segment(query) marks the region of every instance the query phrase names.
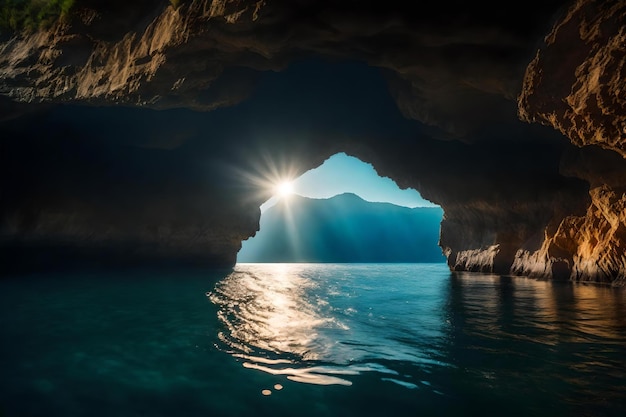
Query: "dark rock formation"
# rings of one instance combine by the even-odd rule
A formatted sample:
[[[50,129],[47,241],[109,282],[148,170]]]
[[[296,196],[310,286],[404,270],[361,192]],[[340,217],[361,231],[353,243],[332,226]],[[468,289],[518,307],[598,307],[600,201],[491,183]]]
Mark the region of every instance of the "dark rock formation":
[[[0,209],[0,244],[2,270],[34,270],[89,265],[129,265],[141,263],[155,264],[172,262],[196,265],[227,266],[234,264],[241,240],[258,228],[258,204],[246,204],[243,193],[216,182],[217,177],[207,175],[207,169],[201,162],[177,153],[160,150],[75,143],[72,139],[48,137],[49,142],[18,137],[19,143],[10,143],[5,139],[0,153],[2,201]]]
[[[326,157],[343,150],[373,164],[378,171],[441,205],[445,212],[440,241],[452,269],[506,273],[620,283],[624,281],[625,128],[624,69],[625,2],[581,0],[571,5],[563,1],[513,2],[495,9],[490,2],[432,2],[415,12],[413,2],[395,1],[356,4],[346,1],[184,1],[176,10],[167,1],[145,0],[136,2],[81,0],[67,19],[44,31],[18,34],[0,43],[0,93],[9,98],[0,100],[0,200],[0,242],[3,271],[10,264],[20,270],[38,260],[42,267],[78,256],[104,263],[166,260],[215,265],[232,265],[241,241],[258,229],[259,205],[268,195],[258,185],[269,170],[267,160],[294,176],[320,164]],[[359,62],[348,69],[355,74],[367,65],[379,68],[388,85],[383,88],[378,77],[344,76],[334,79],[345,61]],[[515,97],[522,120],[548,124],[567,136],[517,120]],[[335,62],[306,71],[312,56]],[[595,144],[609,150],[573,148]],[[539,44],[556,21],[544,44]]]

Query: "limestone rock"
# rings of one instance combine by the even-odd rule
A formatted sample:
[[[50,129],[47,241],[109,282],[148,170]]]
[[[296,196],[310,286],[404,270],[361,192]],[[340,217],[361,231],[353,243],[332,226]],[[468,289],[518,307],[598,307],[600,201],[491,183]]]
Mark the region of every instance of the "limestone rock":
[[[251,73],[239,69],[262,71],[283,69],[292,60],[313,55],[335,60],[361,61],[386,70],[392,92],[404,116],[441,128],[446,134],[460,137],[488,123],[515,120],[514,99],[519,91],[519,79],[536,37],[544,33],[552,15],[566,0],[537,0],[513,3],[497,8],[487,1],[474,2],[470,6],[460,2],[430,2],[417,5],[401,0],[382,2],[360,2],[357,9],[351,1],[203,0],[184,2],[177,9],[167,3],[144,0],[136,2],[113,2],[111,11],[89,1],[80,2],[71,19],[48,30],[21,34],[0,44],[0,93],[21,102],[78,102],[101,105],[134,105],[160,109],[181,107],[204,111],[241,102],[252,90]]]
[[[562,132],[576,145],[597,145],[616,151],[626,158],[626,90],[625,86],[626,72],[626,1],[578,0],[557,23],[545,39],[545,44],[538,52],[527,68],[521,93],[518,100],[520,118],[530,122],[538,122],[550,125]]]
[[[555,279],[570,279],[576,281],[589,281],[623,285],[626,277],[626,203],[626,195],[622,190],[617,192],[606,187],[598,187],[590,191],[592,202],[585,216],[570,216],[564,219],[553,236],[547,236],[541,249],[533,253],[523,250],[517,252],[511,271],[514,274]]]

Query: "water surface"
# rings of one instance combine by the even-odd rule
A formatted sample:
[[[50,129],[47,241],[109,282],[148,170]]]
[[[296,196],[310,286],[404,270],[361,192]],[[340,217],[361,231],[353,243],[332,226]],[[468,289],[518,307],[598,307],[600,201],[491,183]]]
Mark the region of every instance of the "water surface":
[[[443,416],[624,416],[626,408],[626,292],[620,289],[477,274],[451,274],[443,264],[239,264],[234,271],[140,271],[117,273],[42,275],[0,280],[0,416],[24,416],[402,416],[432,415]]]

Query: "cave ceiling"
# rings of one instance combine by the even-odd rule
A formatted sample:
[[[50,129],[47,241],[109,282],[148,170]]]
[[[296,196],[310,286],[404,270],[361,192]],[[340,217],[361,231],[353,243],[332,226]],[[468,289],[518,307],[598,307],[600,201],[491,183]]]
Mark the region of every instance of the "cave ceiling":
[[[521,90],[524,72],[542,38],[566,5],[565,1],[542,1],[510,2],[500,8],[489,2],[442,2],[266,1],[203,1],[185,2],[175,11],[166,1],[104,2],[86,0],[79,2],[71,24],[31,37],[4,43],[0,59],[0,92],[18,102],[69,103],[100,105],[127,105],[156,109],[185,108],[198,111],[208,111],[242,102],[251,96],[266,71],[284,71],[291,64],[313,59],[335,62],[359,62],[378,69],[385,79],[390,93],[403,116],[434,128],[430,134],[444,138],[467,139],[486,126],[518,121],[516,99]],[[363,85],[356,85],[351,93],[342,88],[337,94],[364,95]],[[293,101],[293,93],[284,98]]]

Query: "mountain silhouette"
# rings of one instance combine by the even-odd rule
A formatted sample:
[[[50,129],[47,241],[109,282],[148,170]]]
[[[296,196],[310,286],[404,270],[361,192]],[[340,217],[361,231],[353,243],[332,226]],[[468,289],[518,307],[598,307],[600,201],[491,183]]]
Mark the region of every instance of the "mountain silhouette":
[[[319,262],[323,263],[364,262],[445,262],[438,244],[439,228],[443,213],[442,208],[409,208],[386,203],[367,202],[354,194],[346,193],[327,199],[314,199],[293,195],[268,209],[261,217],[260,230],[255,237],[243,242],[243,246],[238,256],[238,262]]]

